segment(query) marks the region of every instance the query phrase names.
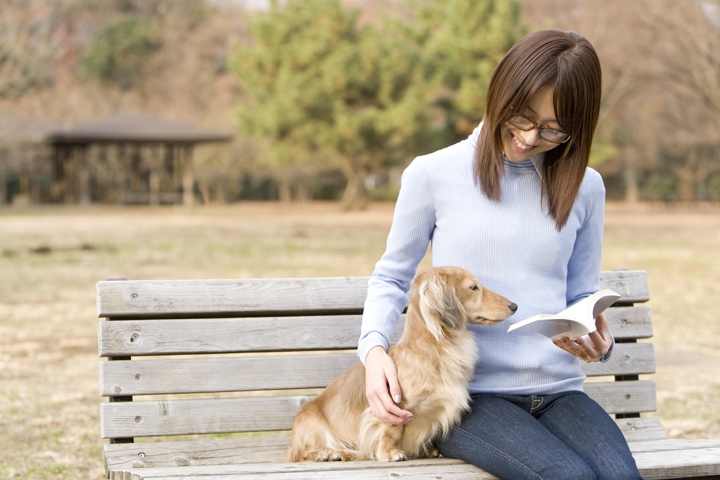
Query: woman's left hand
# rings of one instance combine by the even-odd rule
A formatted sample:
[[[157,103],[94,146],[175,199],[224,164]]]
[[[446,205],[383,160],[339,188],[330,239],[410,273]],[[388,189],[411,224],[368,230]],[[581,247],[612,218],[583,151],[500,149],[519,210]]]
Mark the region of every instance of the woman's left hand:
[[[558,339],[553,339],[553,343],[560,348],[586,362],[594,362],[598,361],[607,353],[611,346],[612,342],[612,337],[609,326],[604,314],[601,314],[596,317],[596,331],[589,333],[588,337],[576,337],[572,340],[565,336]]]

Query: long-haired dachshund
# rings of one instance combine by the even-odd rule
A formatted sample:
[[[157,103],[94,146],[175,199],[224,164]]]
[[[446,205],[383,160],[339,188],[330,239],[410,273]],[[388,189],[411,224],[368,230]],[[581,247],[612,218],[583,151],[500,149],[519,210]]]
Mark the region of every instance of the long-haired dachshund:
[[[482,286],[474,275],[465,269],[454,267],[439,267],[420,273],[414,280],[403,334],[399,342],[390,348],[389,353],[396,365],[403,398],[399,406],[413,413],[413,421],[401,426],[391,426],[383,423],[372,414],[365,393],[365,369],[361,363],[353,366],[334,381],[316,398],[304,404],[294,422],[287,458],[290,462],[376,459],[380,461],[401,461],[407,458],[437,456],[438,452],[432,445],[433,439],[448,432],[460,419],[463,412],[469,408],[469,394],[467,388],[478,354],[476,343],[471,332],[465,328],[468,323],[492,325],[503,321],[516,311],[517,305]]]

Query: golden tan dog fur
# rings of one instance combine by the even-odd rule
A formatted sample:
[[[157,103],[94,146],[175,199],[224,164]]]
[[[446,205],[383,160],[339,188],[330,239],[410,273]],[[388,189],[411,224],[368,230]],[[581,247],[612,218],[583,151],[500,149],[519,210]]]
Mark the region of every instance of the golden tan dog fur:
[[[392,426],[382,423],[371,412],[365,393],[365,368],[360,363],[346,371],[313,400],[305,404],[295,419],[287,461],[319,461],[375,459],[379,461],[397,461],[415,457],[438,456],[437,450],[432,446],[433,439],[446,433],[458,423],[463,412],[468,409],[469,396],[467,388],[477,357],[477,348],[471,332],[466,329],[467,323],[496,324],[513,314],[517,307],[511,301],[483,287],[469,271],[455,267],[439,267],[420,273],[414,281],[404,331],[400,341],[388,351],[396,364],[403,400],[398,406],[413,413],[413,420],[403,426]]]

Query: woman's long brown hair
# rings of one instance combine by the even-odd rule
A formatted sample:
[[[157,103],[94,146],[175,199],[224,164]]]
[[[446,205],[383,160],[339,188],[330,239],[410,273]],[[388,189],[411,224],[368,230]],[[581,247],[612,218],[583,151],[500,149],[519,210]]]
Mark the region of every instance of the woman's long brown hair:
[[[541,30],[528,35],[517,42],[508,52],[495,69],[488,88],[485,112],[473,169],[475,180],[488,198],[499,201],[501,197],[500,177],[504,174],[502,143],[502,126],[509,118],[526,109],[531,98],[543,85],[554,85],[553,102],[556,118],[561,129],[572,136],[568,142],[546,152],[542,172],[542,197],[559,231],[565,225],[579,190],[589,159],[592,141],[599,114],[601,94],[601,67],[594,48],[586,39],[576,33],[557,30]]]

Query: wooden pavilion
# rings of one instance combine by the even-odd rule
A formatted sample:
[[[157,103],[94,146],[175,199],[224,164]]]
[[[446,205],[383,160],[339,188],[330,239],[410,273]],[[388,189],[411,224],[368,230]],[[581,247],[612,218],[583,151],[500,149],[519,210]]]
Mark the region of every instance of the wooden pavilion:
[[[48,121],[12,114],[0,115],[0,206],[8,203],[16,204],[40,203],[48,200],[47,193],[49,189],[51,175],[50,166],[47,161],[50,155],[50,148],[41,141],[48,133],[57,130],[60,126]]]
[[[125,112],[70,129],[58,130],[48,133],[43,140],[52,147],[53,184],[50,197],[53,202],[82,204],[97,203],[140,204],[177,204],[192,205],[194,200],[195,179],[191,152],[196,144],[212,142],[228,142],[233,138],[231,133],[208,130],[185,124],[172,122],[145,114]]]

